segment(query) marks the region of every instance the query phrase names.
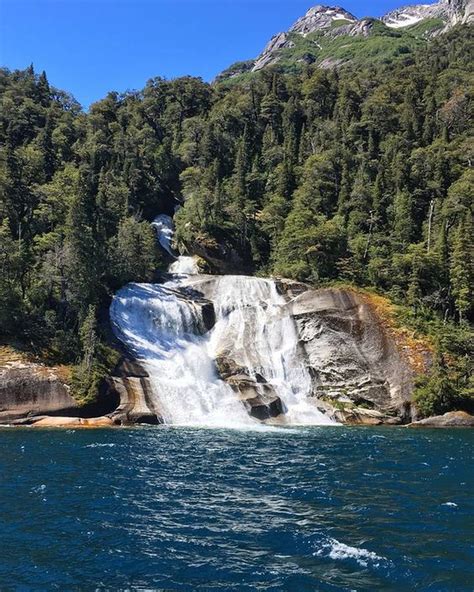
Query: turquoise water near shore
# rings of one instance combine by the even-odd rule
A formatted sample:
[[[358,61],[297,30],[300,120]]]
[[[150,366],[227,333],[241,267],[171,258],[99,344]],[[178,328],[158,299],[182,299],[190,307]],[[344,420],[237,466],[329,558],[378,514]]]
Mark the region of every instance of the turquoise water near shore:
[[[246,431],[175,428],[144,428],[105,430],[58,430],[0,429],[0,590],[97,590],[376,591],[471,591],[474,587],[474,481],[473,468],[474,432],[467,430],[424,430],[325,427]]]

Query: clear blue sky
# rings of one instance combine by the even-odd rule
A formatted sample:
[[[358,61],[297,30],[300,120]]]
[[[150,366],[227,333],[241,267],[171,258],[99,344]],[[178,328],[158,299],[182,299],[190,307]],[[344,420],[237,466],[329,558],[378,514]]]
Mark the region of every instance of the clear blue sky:
[[[147,80],[154,76],[173,77],[188,74],[210,80],[233,62],[256,57],[272,34],[285,30],[310,7],[319,2],[310,0],[0,0],[0,64],[11,69],[24,68],[33,63],[37,71],[46,70],[50,83],[71,93],[85,106],[105,96],[109,90],[123,91],[142,88]],[[339,0],[340,4],[357,16],[379,16],[385,12],[404,3],[403,0],[380,0],[370,2],[366,0]]]

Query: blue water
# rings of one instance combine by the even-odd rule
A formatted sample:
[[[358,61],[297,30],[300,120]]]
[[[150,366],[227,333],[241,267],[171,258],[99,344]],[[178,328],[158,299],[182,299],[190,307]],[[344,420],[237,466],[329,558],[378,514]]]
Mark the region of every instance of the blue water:
[[[13,429],[0,430],[0,590],[127,590],[358,591],[470,591],[474,589],[473,458],[474,431],[385,429],[324,427],[252,432],[158,428],[76,431]]]

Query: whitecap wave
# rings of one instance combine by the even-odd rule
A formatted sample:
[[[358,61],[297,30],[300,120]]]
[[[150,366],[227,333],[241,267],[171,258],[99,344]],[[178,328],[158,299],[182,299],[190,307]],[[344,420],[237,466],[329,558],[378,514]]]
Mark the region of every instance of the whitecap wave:
[[[355,560],[361,567],[368,567],[370,564],[376,567],[382,562],[387,562],[388,560],[384,557],[377,555],[376,553],[363,548],[355,547],[345,544],[333,538],[327,540],[319,550],[314,553],[315,556],[324,557],[328,557],[333,560]]]

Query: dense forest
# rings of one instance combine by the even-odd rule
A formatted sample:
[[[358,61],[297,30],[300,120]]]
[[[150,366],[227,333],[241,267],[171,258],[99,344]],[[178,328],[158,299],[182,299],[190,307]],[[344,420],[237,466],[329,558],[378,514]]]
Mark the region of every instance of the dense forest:
[[[50,86],[45,73],[38,75],[31,67],[24,71],[0,70],[0,334],[4,341],[23,344],[44,360],[76,365],[76,389],[86,400],[115,358],[104,337],[101,320],[115,290],[127,282],[150,280],[161,262],[149,221],[159,213],[175,213],[178,248],[229,264],[234,271],[288,277],[318,285],[339,282],[381,291],[402,306],[404,323],[431,336],[437,352],[431,375],[421,378],[416,395],[424,414],[456,407],[472,407],[472,334],[474,145],[472,141],[472,28],[458,27],[395,63],[364,64],[328,70],[307,66],[290,75],[272,66],[236,84],[208,84],[191,76],[174,80],[152,79],[141,92],[111,93],[85,113],[71,95]]]

